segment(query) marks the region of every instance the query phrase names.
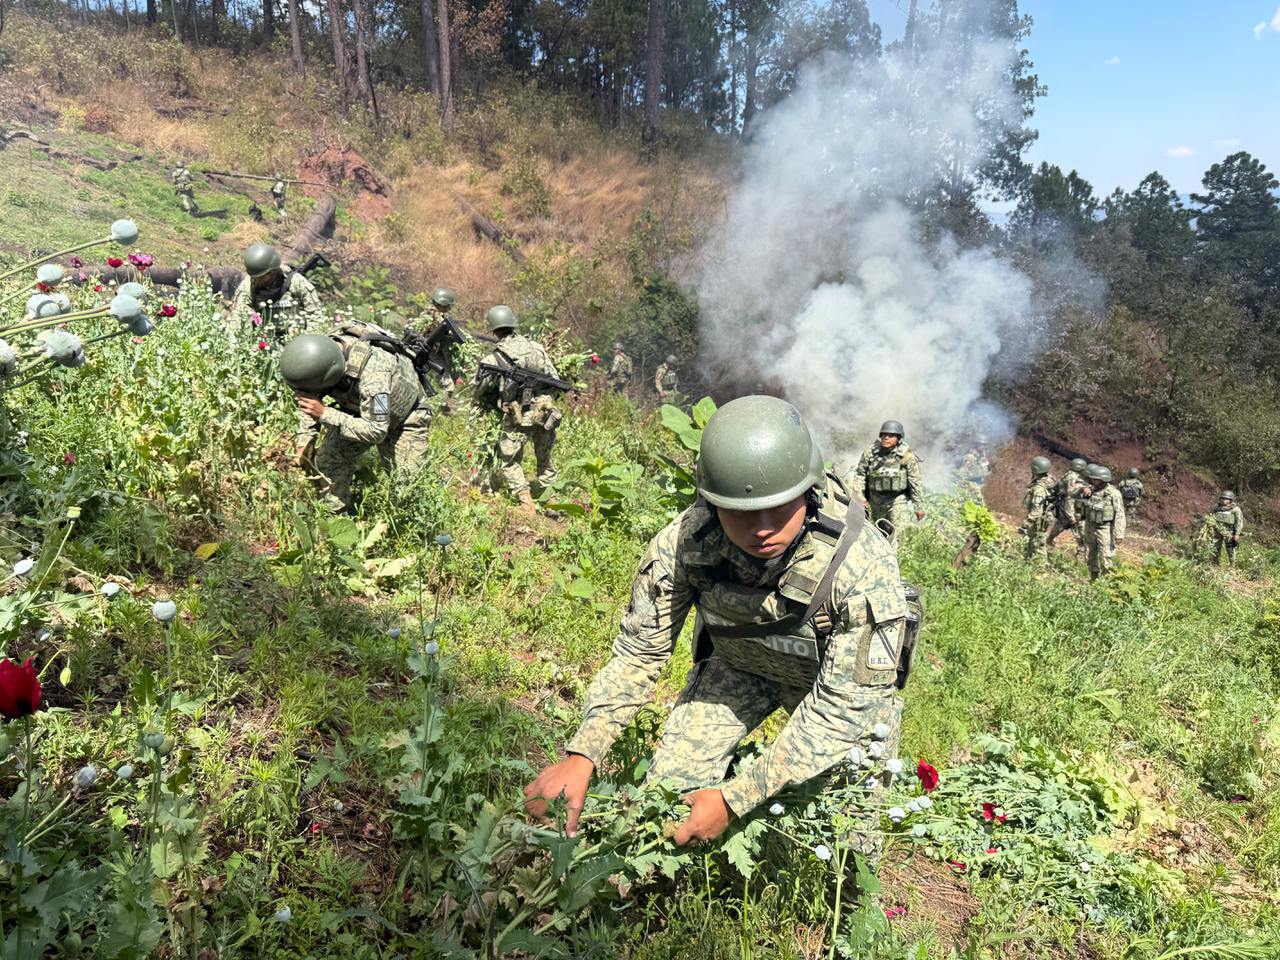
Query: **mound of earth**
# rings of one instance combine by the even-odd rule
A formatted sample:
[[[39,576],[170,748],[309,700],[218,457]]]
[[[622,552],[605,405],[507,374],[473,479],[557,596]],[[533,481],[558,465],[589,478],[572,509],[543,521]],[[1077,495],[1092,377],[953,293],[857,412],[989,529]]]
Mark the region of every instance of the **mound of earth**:
[[[334,188],[353,188],[358,195],[353,205],[355,214],[363,219],[375,219],[386,215],[392,208],[388,190],[361,155],[349,148],[330,145],[302,162],[299,172],[299,179],[326,184]],[[330,191],[327,187],[308,184],[303,188],[310,196],[318,197]]]

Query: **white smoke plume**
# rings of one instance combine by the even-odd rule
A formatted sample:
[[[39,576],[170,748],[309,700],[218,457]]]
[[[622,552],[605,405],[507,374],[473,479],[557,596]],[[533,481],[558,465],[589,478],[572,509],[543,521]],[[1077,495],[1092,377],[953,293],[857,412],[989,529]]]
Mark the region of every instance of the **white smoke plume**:
[[[928,474],[938,481],[977,435],[998,443],[1013,431],[1009,417],[981,394],[990,371],[1032,356],[1045,335],[1045,312],[1036,304],[1031,281],[990,249],[964,249],[946,237],[926,239],[912,199],[933,190],[939,177],[980,167],[994,139],[989,131],[1014,128],[1023,118],[1008,78],[1016,54],[1010,43],[968,40],[963,46],[946,36],[916,43],[914,51],[890,50],[877,62],[859,65],[831,57],[807,70],[794,93],[763,117],[722,222],[703,253],[698,287],[704,356],[713,372],[748,389],[757,382],[778,389],[801,410],[819,435],[828,459],[849,467],[886,419],[902,420],[910,443],[924,457]]]

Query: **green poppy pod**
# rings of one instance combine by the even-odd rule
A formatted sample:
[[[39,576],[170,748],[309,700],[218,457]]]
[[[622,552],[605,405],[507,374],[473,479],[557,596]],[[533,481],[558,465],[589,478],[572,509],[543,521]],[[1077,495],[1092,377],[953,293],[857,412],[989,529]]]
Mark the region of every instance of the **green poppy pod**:
[[[56,303],[60,314],[66,314],[72,312],[72,305],[70,300],[67,296],[60,294],[51,294],[51,298]]]
[[[62,281],[64,277],[64,273],[63,269],[60,265],[52,263],[45,263],[38,267],[36,272],[37,282],[48,285],[54,285]]]
[[[118,294],[125,295],[133,298],[140,303],[144,302],[149,298],[150,293],[144,285],[133,281],[129,281],[120,285],[117,290]]]
[[[149,318],[141,314],[125,325],[134,336],[144,337],[150,334],[154,329],[154,325]]]
[[[43,318],[59,314],[57,303],[46,294],[40,293],[32,296],[27,300],[25,310],[27,316],[33,318]]]
[[[109,309],[111,315],[124,325],[130,323],[142,313],[142,307],[138,300],[125,294],[120,294],[112,299]]]
[[[139,231],[137,224],[130,219],[120,219],[113,222],[110,229],[110,240],[123,245],[131,245],[138,239]]]
[[[59,365],[70,367],[81,366],[84,362],[83,344],[79,337],[67,331],[61,330],[55,330],[47,334],[44,341],[45,355]]]

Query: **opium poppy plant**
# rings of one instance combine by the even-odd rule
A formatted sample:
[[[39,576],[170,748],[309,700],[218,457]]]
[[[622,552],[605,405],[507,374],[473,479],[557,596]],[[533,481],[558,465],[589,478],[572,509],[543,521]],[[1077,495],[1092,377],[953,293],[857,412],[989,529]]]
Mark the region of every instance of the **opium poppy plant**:
[[[932,792],[938,785],[939,779],[939,774],[935,767],[923,760],[920,760],[917,769],[917,776],[920,780],[923,791],[926,793]]]
[[[11,659],[6,658],[0,662],[0,714],[9,719],[19,719],[32,714],[40,709],[42,688],[30,657],[20,666]]]

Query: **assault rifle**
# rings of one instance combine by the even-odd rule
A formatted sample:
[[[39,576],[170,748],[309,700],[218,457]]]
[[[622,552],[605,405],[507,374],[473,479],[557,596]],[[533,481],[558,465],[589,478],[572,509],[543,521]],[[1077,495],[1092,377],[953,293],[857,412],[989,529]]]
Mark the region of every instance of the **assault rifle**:
[[[573,384],[567,381],[525,369],[508,360],[506,365],[480,363],[478,369],[483,374],[501,377],[526,390],[537,387],[564,393],[573,389]],[[501,351],[497,356],[502,357]]]
[[[403,343],[411,353],[414,365],[420,380],[430,393],[435,394],[435,385],[427,372],[440,376],[447,372],[446,360],[449,343],[460,344],[465,343],[466,335],[454,319],[446,316],[431,330],[425,334],[406,327],[403,334]]]

